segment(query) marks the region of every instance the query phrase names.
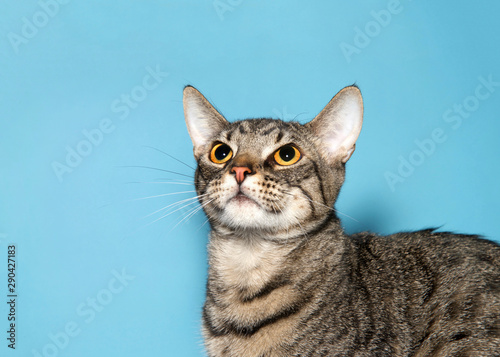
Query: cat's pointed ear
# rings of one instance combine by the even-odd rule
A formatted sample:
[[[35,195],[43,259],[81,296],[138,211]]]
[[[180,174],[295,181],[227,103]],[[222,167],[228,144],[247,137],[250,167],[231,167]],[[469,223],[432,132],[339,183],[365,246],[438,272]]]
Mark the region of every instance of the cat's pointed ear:
[[[320,140],[325,154],[330,162],[338,160],[344,163],[348,161],[355,148],[355,144],[361,130],[363,114],[363,103],[360,90],[355,86],[347,86],[334,96],[320,113],[310,122],[306,124]]]
[[[183,93],[183,102],[185,119],[190,137],[193,143],[194,151],[194,155],[197,160],[202,153],[203,147],[218,133],[224,129],[228,124],[227,120],[218,112],[198,90],[191,86],[185,86]]]

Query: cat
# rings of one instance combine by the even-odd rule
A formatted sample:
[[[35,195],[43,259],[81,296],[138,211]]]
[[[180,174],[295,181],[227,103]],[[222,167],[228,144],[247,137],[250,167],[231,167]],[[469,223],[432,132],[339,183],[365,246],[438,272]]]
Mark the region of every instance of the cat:
[[[346,235],[333,207],[344,180],[346,163],[353,153],[362,124],[363,104],[360,90],[355,85],[343,88],[313,120],[303,125],[274,119],[252,119],[229,122],[193,86],[186,86],[183,94],[184,114],[196,161],[195,185],[198,196],[211,227],[208,249],[209,269],[205,304],[202,315],[202,330],[208,356],[256,357],[321,356],[500,356],[500,245],[477,236],[438,232],[432,229],[381,236],[370,233]]]

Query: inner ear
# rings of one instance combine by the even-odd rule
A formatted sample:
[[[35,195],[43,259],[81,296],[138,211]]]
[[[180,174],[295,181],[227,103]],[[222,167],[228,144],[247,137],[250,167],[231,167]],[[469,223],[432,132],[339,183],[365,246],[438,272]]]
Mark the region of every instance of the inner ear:
[[[229,124],[227,121],[210,103],[198,90],[191,86],[185,86],[183,93],[183,102],[186,125],[193,144],[195,158],[198,159],[202,154],[205,147],[211,140],[215,136],[219,133]]]
[[[363,103],[361,93],[358,87],[354,86],[347,86],[336,94],[319,114],[310,122],[306,124],[314,134],[320,141],[323,153],[330,162],[339,160],[344,163],[348,161],[355,148],[355,144],[361,130],[363,117]]]

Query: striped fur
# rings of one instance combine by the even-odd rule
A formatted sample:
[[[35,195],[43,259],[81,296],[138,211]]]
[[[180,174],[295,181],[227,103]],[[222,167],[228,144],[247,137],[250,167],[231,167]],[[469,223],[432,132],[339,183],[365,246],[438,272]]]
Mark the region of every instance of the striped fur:
[[[192,86],[185,89],[185,113],[198,165],[195,180],[200,199],[211,225],[209,247],[209,270],[206,301],[203,311],[203,332],[208,355],[235,357],[313,356],[500,356],[500,246],[481,237],[438,232],[431,229],[382,237],[368,233],[346,236],[333,207],[344,179],[345,163],[353,152],[358,122],[343,123],[346,108],[351,111],[356,102],[357,89],[350,87],[332,100],[317,118],[305,125],[269,119],[253,119],[228,123]],[[272,158],[281,147],[291,144],[300,149],[302,158],[291,166],[279,166]],[[216,142],[227,144],[232,150],[232,158],[222,165],[210,161],[210,152]],[[233,167],[246,167],[251,171],[239,185],[232,171]]]

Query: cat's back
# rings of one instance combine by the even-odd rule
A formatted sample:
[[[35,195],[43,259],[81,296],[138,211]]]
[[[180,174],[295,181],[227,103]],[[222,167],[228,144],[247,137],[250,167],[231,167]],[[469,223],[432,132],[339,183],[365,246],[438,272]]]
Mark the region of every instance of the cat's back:
[[[419,231],[411,232],[402,232],[387,236],[379,236],[372,233],[360,233],[350,236],[353,252],[361,257],[376,259],[381,264],[392,264],[401,265],[407,268],[414,265],[433,268],[438,272],[442,270],[452,270],[456,273],[464,269],[471,273],[489,267],[497,272],[500,268],[500,245],[476,235],[457,234],[448,232],[437,232],[432,228]]]
[[[350,236],[351,251],[356,266],[367,264],[368,272],[370,267],[384,273],[414,280],[432,275],[433,283],[450,284],[456,282],[455,288],[465,285],[467,281],[476,282],[475,277],[480,276],[480,280],[491,283],[488,287],[492,289],[500,289],[500,279],[490,281],[484,277],[497,277],[500,272],[500,246],[494,242],[475,235],[456,234],[448,232],[436,232],[433,228],[414,232],[402,232],[387,236],[380,236],[369,233],[361,233]],[[422,273],[417,276],[407,274],[415,274],[420,271]]]
[[[369,306],[371,326],[382,332],[379,336],[399,336],[391,343],[393,351],[398,351],[397,355],[434,356],[450,355],[479,356],[500,356],[500,245],[476,236],[455,234],[428,229],[416,232],[407,232],[386,236],[363,233],[350,236],[346,257],[350,261],[348,273],[354,283],[360,303]],[[386,322],[377,326],[379,321]],[[388,324],[396,327],[389,329]]]

